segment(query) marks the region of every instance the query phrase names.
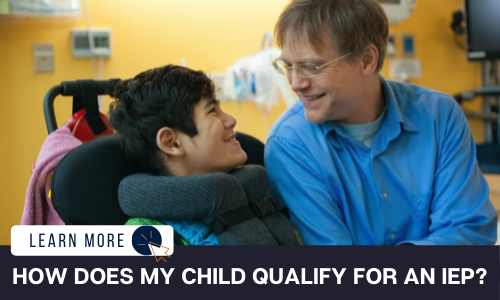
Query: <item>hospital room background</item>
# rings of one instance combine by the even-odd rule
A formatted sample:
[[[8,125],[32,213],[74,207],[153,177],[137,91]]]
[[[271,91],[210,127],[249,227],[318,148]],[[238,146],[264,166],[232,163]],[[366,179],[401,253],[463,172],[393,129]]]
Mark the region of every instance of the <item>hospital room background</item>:
[[[260,51],[262,38],[268,31],[272,31],[279,15],[288,0],[140,0],[82,0],[80,16],[67,18],[8,17],[5,11],[8,0],[0,0],[0,135],[2,140],[0,150],[0,245],[10,245],[10,227],[20,224],[32,165],[36,159],[47,133],[42,105],[45,93],[53,86],[63,81],[102,78],[130,78],[145,70],[167,64],[183,64],[190,68],[221,75],[240,58]],[[392,77],[391,64],[408,57],[421,68],[417,77],[405,78],[412,83],[453,95],[480,87],[482,83],[481,62],[468,62],[463,48],[464,37],[453,32],[450,26],[453,13],[463,8],[463,0],[417,0],[414,10],[408,18],[390,26],[390,34],[396,50],[386,58],[382,74],[387,79],[402,79]],[[222,109],[237,118],[236,130],[249,134],[265,142],[269,129],[278,117],[288,107],[282,98],[278,104],[269,107],[260,107],[251,101],[222,101]],[[110,28],[112,33],[111,43],[112,51],[111,56],[103,59],[102,65],[96,60],[94,69],[90,58],[73,58],[71,36],[72,29],[86,29],[90,20],[92,27]],[[47,43],[53,46],[53,72],[35,73],[34,68],[34,44]],[[60,97],[55,100],[55,111],[59,127],[71,116],[72,99]],[[495,206],[500,210],[500,178],[494,174],[486,174],[490,187],[490,195]],[[485,142],[484,120],[469,117],[469,124],[476,143],[481,144]],[[482,97],[476,97],[461,104],[464,111],[483,113]],[[104,98],[103,112],[107,113],[110,98]],[[411,53],[405,53],[408,41]]]

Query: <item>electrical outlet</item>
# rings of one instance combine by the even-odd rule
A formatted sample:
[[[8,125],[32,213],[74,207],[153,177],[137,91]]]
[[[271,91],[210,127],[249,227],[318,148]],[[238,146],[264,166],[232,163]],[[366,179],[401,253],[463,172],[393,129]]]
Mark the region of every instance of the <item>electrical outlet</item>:
[[[33,51],[34,73],[54,73],[54,61],[53,44],[49,43],[38,43],[33,45]]]
[[[94,51],[92,54],[91,50],[89,38],[89,33],[87,29],[78,28],[74,28],[71,32],[71,37],[72,53],[73,57],[78,58],[85,58],[93,56],[98,57],[111,57],[112,51],[111,28],[92,28],[92,33],[94,44]]]
[[[422,72],[421,61],[418,59],[393,59],[390,64],[390,77],[395,78],[399,78],[405,81],[407,81],[411,79],[420,78],[422,77]]]

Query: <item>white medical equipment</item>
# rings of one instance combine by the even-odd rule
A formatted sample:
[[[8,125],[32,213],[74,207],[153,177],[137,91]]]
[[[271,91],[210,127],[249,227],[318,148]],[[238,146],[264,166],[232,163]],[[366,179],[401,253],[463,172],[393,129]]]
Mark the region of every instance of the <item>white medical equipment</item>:
[[[24,17],[81,17],[81,0],[9,0],[10,12],[11,16]]]
[[[227,69],[226,75],[222,85],[223,96],[224,100],[235,101],[253,101],[260,106],[267,106],[269,111],[271,106],[279,104],[281,93],[288,107],[292,106],[296,98],[292,93],[290,89],[285,76],[278,74],[270,63],[281,55],[281,51],[277,49],[271,48],[272,44],[272,33],[267,31],[262,40],[261,49],[258,53],[246,56],[240,59]],[[268,42],[268,48],[265,47],[266,41]]]
[[[417,0],[378,0],[382,7],[385,11],[387,15],[389,22],[393,24],[398,24],[402,21],[410,17],[415,8],[416,3],[414,2]]]

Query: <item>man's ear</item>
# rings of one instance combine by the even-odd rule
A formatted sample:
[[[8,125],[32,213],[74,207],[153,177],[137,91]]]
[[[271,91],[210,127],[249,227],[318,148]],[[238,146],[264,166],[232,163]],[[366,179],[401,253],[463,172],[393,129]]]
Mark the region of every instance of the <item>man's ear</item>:
[[[367,46],[363,55],[361,58],[362,60],[362,71],[363,75],[370,75],[376,72],[378,64],[379,56],[379,52],[376,46],[372,44],[371,44]]]
[[[178,139],[178,135],[175,131],[168,127],[163,127],[158,131],[156,139],[157,143],[160,150],[168,155],[179,156],[184,155],[184,149],[181,143]]]

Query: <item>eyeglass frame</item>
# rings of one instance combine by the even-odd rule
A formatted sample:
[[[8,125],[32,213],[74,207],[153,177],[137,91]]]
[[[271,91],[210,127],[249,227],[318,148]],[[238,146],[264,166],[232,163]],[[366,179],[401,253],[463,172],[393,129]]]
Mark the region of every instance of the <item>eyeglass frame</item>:
[[[315,77],[319,74],[319,70],[335,62],[352,54],[354,53],[352,52],[351,52],[326,63],[320,66],[318,66],[312,63],[303,63],[295,65],[293,65],[290,67],[283,61],[278,58],[276,59],[272,62],[271,63],[278,73],[288,76],[290,70],[295,70],[295,66],[300,65],[305,65],[314,66],[318,72],[318,73],[311,76],[303,76],[298,73],[296,74],[299,76],[303,78],[311,78]],[[285,74],[281,73],[276,65],[278,61],[282,62],[286,67],[287,73]]]

